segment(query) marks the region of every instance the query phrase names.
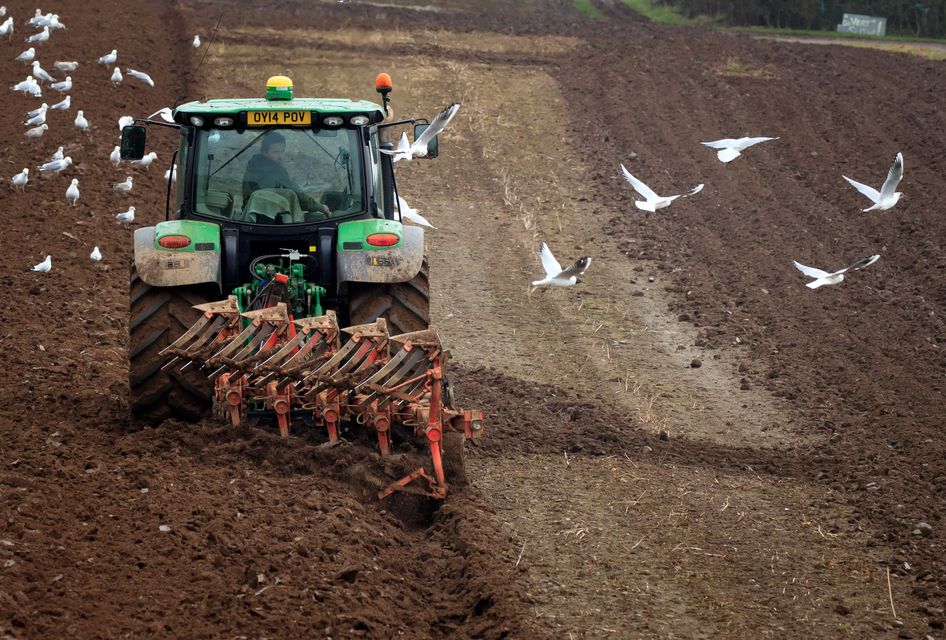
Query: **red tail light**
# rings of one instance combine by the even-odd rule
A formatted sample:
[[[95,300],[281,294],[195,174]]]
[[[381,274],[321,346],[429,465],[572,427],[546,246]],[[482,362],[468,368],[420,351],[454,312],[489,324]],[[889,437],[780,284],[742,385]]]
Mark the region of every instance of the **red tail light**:
[[[171,235],[162,237],[158,241],[158,245],[167,249],[180,249],[188,247],[191,243],[191,239],[189,237],[180,235]]]
[[[369,244],[375,246],[391,246],[395,245],[399,242],[400,238],[398,235],[389,233],[378,233],[367,236],[366,241]]]

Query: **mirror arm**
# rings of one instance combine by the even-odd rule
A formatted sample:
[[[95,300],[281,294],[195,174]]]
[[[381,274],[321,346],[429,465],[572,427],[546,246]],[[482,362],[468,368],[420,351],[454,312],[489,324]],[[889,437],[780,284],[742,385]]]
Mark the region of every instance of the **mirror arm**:
[[[406,119],[378,125],[378,129],[388,128],[390,127],[407,124],[414,124],[418,123],[425,124],[429,124],[429,120],[427,118],[419,117],[414,118]]]
[[[173,128],[179,130],[184,126],[176,123],[169,123],[161,121],[157,121],[146,119],[135,119],[133,124],[141,124],[150,125],[152,124],[169,128]]]

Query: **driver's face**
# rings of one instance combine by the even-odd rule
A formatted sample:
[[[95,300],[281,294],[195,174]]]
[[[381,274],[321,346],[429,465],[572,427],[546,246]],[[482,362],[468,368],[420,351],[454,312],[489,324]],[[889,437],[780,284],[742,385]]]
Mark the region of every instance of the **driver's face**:
[[[264,154],[268,158],[281,165],[286,151],[286,145],[282,143],[276,143],[268,147]]]

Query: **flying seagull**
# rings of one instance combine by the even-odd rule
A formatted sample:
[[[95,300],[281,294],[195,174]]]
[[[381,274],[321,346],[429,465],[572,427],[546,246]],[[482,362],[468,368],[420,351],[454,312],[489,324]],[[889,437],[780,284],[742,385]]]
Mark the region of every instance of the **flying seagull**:
[[[741,155],[741,152],[751,146],[767,141],[780,139],[777,137],[744,137],[737,139],[723,139],[711,142],[706,142],[700,143],[706,146],[717,149],[717,156],[720,161],[724,163],[728,163]]]
[[[428,227],[432,229],[437,229],[415,209],[411,208],[402,197],[398,194],[398,205],[402,220],[407,221],[422,226]]]
[[[899,200],[903,194],[895,191],[903,176],[903,154],[898,152],[893,163],[890,168],[886,179],[879,192],[873,188],[842,175],[845,180],[853,186],[861,193],[871,200],[875,204],[862,211],[866,212],[874,210],[886,210],[892,208]]]
[[[402,135],[397,148],[393,150],[380,150],[384,153],[395,157],[391,161],[396,162],[403,159],[410,160],[415,158],[424,157],[428,154],[428,143],[443,131],[456,114],[460,107],[460,103],[454,103],[443,109],[431,122],[429,126],[416,138],[413,144],[408,144],[406,133]]]
[[[544,279],[533,281],[532,286],[537,287],[546,285],[564,287],[572,286],[579,282],[579,278],[583,275],[592,262],[592,258],[587,256],[583,257],[567,268],[563,270],[560,264],[553,255],[546,243],[542,242],[540,249],[540,258],[546,275]]]
[[[806,284],[808,288],[815,289],[825,285],[832,285],[840,283],[844,280],[844,273],[851,271],[863,269],[877,261],[881,255],[877,254],[861,259],[846,267],[832,273],[829,273],[819,269],[803,265],[793,260],[794,266],[805,275],[816,279]]]
[[[152,87],[155,87],[154,82],[152,78],[146,73],[132,69],[126,67],[126,74],[147,84]]]
[[[704,186],[702,183],[697,185],[685,194],[664,197],[658,195],[645,184],[634,176],[621,164],[620,166],[625,178],[639,195],[645,199],[642,201],[635,201],[635,206],[643,211],[654,212],[659,209],[669,206],[675,199],[683,197],[688,197],[700,192]]]

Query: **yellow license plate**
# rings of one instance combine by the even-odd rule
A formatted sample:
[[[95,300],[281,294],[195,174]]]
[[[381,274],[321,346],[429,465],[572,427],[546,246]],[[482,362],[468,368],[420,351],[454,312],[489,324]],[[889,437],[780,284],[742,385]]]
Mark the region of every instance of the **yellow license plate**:
[[[305,111],[247,111],[247,126],[255,127],[268,126],[303,126],[311,124],[311,112]]]

